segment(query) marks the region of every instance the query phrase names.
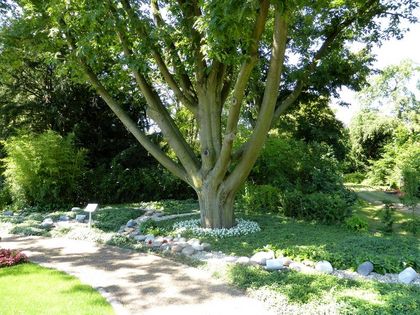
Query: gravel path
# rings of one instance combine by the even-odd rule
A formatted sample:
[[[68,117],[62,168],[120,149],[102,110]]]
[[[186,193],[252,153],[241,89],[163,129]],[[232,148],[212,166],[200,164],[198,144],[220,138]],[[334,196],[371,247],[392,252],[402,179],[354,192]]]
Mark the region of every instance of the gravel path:
[[[271,314],[260,301],[247,297],[242,293],[211,277],[210,273],[170,261],[154,255],[139,253],[108,246],[99,246],[91,242],[72,240],[60,238],[22,237],[2,234],[1,247],[21,250],[29,256],[30,260],[44,266],[54,268],[76,276],[83,282],[94,287],[111,302],[117,314],[139,314],[146,315],[157,314],[162,315],[169,314],[173,315],[180,314],[184,315],[193,314],[207,315],[240,314]]]

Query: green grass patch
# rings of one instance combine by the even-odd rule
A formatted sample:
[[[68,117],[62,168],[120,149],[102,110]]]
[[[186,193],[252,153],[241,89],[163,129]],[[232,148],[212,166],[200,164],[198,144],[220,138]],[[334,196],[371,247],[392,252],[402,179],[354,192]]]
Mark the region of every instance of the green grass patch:
[[[229,254],[241,256],[249,256],[260,250],[269,249],[276,251],[277,255],[282,254],[297,260],[303,260],[307,259],[315,261],[322,260],[329,260],[335,268],[344,269],[354,269],[362,262],[368,260],[374,264],[376,272],[399,272],[407,266],[412,266],[418,271],[420,267],[420,240],[412,236],[378,235],[370,233],[358,233],[347,230],[344,226],[331,226],[291,220],[275,215],[256,215],[254,216],[242,216],[248,219],[258,222],[262,230],[258,233],[224,239],[204,238],[204,241],[211,243],[213,250],[220,251]]]
[[[304,306],[312,303],[316,305],[329,304],[336,302],[341,314],[410,314],[419,314],[420,306],[420,288],[416,286],[411,286],[395,284],[387,284],[370,281],[357,281],[342,279],[328,275],[311,275],[295,272],[268,272],[260,268],[235,265],[228,270],[228,275],[230,283],[242,289],[250,289],[254,290],[267,289],[275,295],[285,297],[289,307],[295,305]],[[273,295],[269,298],[273,300]],[[316,314],[311,312],[307,314]]]
[[[369,186],[361,184],[349,184],[349,183],[345,186],[356,192],[359,198],[361,198],[371,203],[381,203],[385,202],[400,203],[401,201],[397,195],[392,194],[384,192],[383,187],[379,187]]]
[[[89,286],[81,284],[79,280],[74,277],[58,271],[41,267],[33,264],[23,264],[0,269],[0,313],[3,315],[13,315],[17,314],[34,315],[40,314],[59,315],[87,314],[85,315],[106,314],[114,314],[111,307],[99,293]]]

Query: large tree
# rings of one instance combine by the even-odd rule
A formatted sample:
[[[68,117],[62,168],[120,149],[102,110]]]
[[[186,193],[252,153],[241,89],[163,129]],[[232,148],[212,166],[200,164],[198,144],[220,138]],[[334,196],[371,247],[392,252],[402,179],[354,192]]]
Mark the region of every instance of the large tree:
[[[19,49],[33,50],[52,62],[62,63],[87,79],[136,139],[167,169],[193,187],[197,194],[200,205],[202,226],[213,228],[230,227],[235,223],[233,207],[235,194],[248,176],[260,152],[267,134],[277,118],[298,101],[302,92],[324,95],[346,84],[355,88],[366,73],[367,54],[372,45],[392,36],[401,36],[400,19],[408,19],[413,22],[412,10],[418,5],[417,1],[354,0],[316,1],[292,0],[149,0],[53,0],[47,1],[23,0],[17,1],[21,10],[8,35],[20,38]],[[133,83],[147,102],[147,114],[164,136],[173,154],[165,154],[122,108],[116,93]],[[187,109],[194,122],[199,138],[186,137],[177,125],[177,112]],[[251,131],[245,143],[236,147],[238,125],[246,122],[242,115],[250,112],[255,115],[255,123],[246,125]],[[358,54],[350,52],[348,45],[352,40],[367,44],[365,50]]]

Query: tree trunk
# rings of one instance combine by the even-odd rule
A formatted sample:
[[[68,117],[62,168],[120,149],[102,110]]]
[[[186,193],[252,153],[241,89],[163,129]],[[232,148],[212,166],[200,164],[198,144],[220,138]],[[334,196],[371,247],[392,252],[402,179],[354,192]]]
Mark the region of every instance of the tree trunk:
[[[203,185],[202,189],[198,193],[198,198],[200,207],[201,219],[201,227],[216,229],[214,228],[229,228],[235,225],[234,210],[234,201],[235,193],[227,193],[221,189],[214,188],[210,185]]]

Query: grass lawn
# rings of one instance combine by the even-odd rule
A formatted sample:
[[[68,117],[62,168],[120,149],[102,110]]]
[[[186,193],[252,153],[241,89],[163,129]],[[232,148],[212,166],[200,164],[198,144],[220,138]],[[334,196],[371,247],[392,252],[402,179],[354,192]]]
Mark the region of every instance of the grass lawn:
[[[32,315],[30,314],[39,315],[43,314],[54,315],[74,315],[114,314],[113,309],[101,295],[95,290],[89,286],[81,284],[79,280],[74,277],[58,271],[41,267],[37,265],[28,263],[0,269],[0,314],[5,315],[14,315],[19,314]]]

